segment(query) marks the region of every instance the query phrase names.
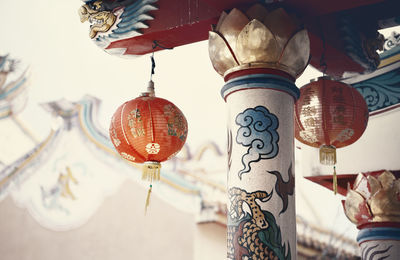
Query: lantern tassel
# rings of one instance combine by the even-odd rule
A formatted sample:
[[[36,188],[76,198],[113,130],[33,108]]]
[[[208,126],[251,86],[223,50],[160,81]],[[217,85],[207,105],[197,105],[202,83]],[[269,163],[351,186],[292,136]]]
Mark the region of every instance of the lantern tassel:
[[[336,168],[337,167],[333,166],[334,171],[333,174],[333,189],[335,196],[337,193],[338,186],[337,179]]]
[[[320,148],[320,154],[319,152],[320,159],[320,163],[324,165],[335,165],[336,163],[336,149],[334,146],[330,145],[322,145]]]
[[[142,171],[142,180],[147,180],[151,182],[160,180],[160,174],[161,164],[158,162],[150,161],[144,163]]]
[[[152,189],[152,184],[150,184],[150,185],[147,196],[145,206],[145,215],[147,214],[147,210],[149,205],[150,205],[150,200]]]

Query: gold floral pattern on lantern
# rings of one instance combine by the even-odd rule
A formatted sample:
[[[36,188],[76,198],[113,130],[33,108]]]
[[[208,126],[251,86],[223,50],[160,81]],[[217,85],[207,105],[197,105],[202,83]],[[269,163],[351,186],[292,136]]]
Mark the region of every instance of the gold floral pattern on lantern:
[[[359,174],[354,184],[352,190],[349,186],[346,198],[343,202],[345,213],[349,220],[359,226],[364,224],[380,222],[400,222],[400,179],[396,178],[392,172],[388,171],[379,171],[381,172],[367,173],[363,173]]]
[[[178,111],[176,107],[170,104],[164,106],[163,111],[164,109],[164,114],[167,118],[168,135],[172,136],[176,136],[182,140],[186,140],[188,130],[186,120],[183,115],[180,111]]]
[[[209,55],[215,70],[221,75],[225,76],[233,72],[244,69],[255,68],[267,68],[281,70],[296,78],[303,72],[308,63],[310,54],[310,43],[307,32],[298,22],[281,8],[270,11],[260,4],[256,4],[248,9],[245,13],[237,9],[233,9],[228,14],[224,12],[221,15],[219,21],[214,30],[209,32]]]

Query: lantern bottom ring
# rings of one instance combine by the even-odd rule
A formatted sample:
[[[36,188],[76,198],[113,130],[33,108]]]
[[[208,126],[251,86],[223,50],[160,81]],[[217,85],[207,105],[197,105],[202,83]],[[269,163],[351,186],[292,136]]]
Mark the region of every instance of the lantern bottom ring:
[[[337,161],[336,160],[336,147],[332,145],[322,145],[320,148],[319,153],[320,159],[320,163],[324,165],[335,165]]]
[[[151,182],[160,180],[160,173],[161,165],[159,162],[153,161],[147,161],[143,164],[142,173],[142,178],[143,180],[147,180]]]

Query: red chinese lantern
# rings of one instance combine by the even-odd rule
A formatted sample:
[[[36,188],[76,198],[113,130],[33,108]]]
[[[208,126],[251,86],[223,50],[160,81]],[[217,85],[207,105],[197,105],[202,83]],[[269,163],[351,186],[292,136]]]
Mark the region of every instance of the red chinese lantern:
[[[161,162],[168,160],[177,154],[181,149],[186,141],[188,130],[186,118],[180,110],[172,103],[167,100],[161,98],[155,97],[154,92],[153,82],[150,81],[148,92],[144,92],[141,96],[132,100],[128,101],[121,105],[113,115],[109,131],[112,142],[119,153],[124,159],[137,163],[143,163],[143,172],[142,179],[146,179],[152,182],[160,179],[160,174]],[[151,191],[152,186],[150,183],[149,196]],[[149,195],[145,206],[148,206]]]
[[[344,147],[353,143],[361,137],[367,126],[369,114],[367,105],[361,94],[354,88],[344,83],[332,80],[327,77],[322,77],[300,88],[300,97],[295,106],[295,136],[297,140],[307,145],[320,148],[320,163],[327,165],[332,165],[336,164],[336,148]]]

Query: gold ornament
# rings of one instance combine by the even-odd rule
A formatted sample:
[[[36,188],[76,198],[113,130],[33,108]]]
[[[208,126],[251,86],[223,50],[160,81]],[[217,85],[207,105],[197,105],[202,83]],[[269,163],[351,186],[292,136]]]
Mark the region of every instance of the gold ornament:
[[[257,4],[249,9],[244,13],[237,9],[231,10],[229,14],[223,12],[214,30],[209,32],[209,55],[215,69],[220,75],[225,76],[233,72],[245,69],[256,68],[265,68],[281,70],[296,78],[301,75],[308,63],[310,55],[310,43],[306,29],[302,28],[296,20],[290,16],[281,8],[269,12],[264,6]]]
[[[359,226],[365,224],[377,222],[400,222],[400,179],[396,179],[393,173],[389,171],[384,171],[379,174],[359,174],[354,184],[353,190],[349,186],[346,198],[344,202],[345,213],[349,220]]]
[[[83,23],[87,21],[91,23],[89,35],[91,39],[95,38],[98,32],[108,32],[116,20],[116,16],[112,12],[103,10],[101,11],[101,7],[102,1],[99,0],[94,2],[91,6],[87,4],[81,6],[78,12],[80,17],[80,21]]]

